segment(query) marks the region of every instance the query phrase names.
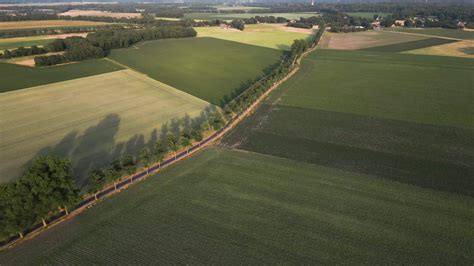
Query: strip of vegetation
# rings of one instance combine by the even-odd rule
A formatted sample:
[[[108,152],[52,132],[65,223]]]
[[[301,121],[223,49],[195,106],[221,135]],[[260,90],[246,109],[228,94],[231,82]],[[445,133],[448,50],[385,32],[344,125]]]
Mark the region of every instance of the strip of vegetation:
[[[0,237],[5,238],[17,233],[23,239],[23,231],[27,228],[32,228],[36,222],[42,221],[43,227],[47,225],[46,221],[62,210],[66,211],[76,205],[81,198],[80,190],[72,178],[71,166],[68,160],[50,156],[44,156],[34,161],[19,181],[0,185],[0,222],[1,228]],[[223,114],[219,109],[211,110],[204,122],[197,126],[190,128],[183,128],[178,135],[169,134],[165,143],[158,140],[152,149],[143,148],[135,159],[132,155],[125,155],[119,160],[112,162],[110,166],[94,170],[89,175],[89,193],[96,193],[109,184],[118,180],[126,174],[131,175],[141,166],[148,168],[153,162],[161,162],[167,154],[173,154],[175,157],[180,149],[192,146],[193,141],[202,141],[204,133],[220,130],[236,119],[240,113],[253,103],[279,80],[283,78],[291,72],[297,61],[309,47],[314,47],[319,41],[325,29],[324,25],[320,25],[320,29],[313,39],[309,41],[303,40],[295,40],[290,51],[283,59],[279,66],[274,69],[271,73],[254,84],[226,106],[225,105]]]
[[[91,32],[106,29],[114,29],[116,30],[125,28],[121,25],[104,25],[102,26],[90,26],[70,27],[44,28],[29,29],[15,30],[8,30],[0,31],[0,38],[6,38],[23,37],[45,35],[51,35],[72,33],[76,33]]]
[[[77,37],[71,37],[64,39],[58,39],[46,46],[49,51],[56,52],[61,51],[65,51],[64,55],[39,56],[34,58],[36,66],[48,66],[75,61],[79,61],[92,58],[100,58],[105,56],[110,49],[121,48],[125,48],[142,41],[172,38],[179,38],[194,37],[198,34],[192,28],[177,26],[171,27],[158,27],[149,29],[135,30],[113,30],[101,31],[89,34],[87,38]]]
[[[44,48],[39,47],[33,44],[30,48],[20,47],[16,49],[10,50],[12,51],[6,50],[2,53],[4,54],[0,53],[0,59],[9,59],[17,57],[29,56],[34,55],[44,54],[48,53],[48,50]]]

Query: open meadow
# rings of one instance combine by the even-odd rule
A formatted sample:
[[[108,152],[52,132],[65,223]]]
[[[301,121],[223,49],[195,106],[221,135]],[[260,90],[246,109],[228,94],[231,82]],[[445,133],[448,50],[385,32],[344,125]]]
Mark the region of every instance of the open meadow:
[[[386,28],[383,30],[405,33],[410,33],[442,37],[459,39],[470,40],[474,40],[474,31],[458,30],[453,29],[431,28],[410,28],[395,27],[391,28]]]
[[[473,61],[463,58],[426,56],[355,51],[319,50],[304,59],[301,70],[291,79],[282,85],[257,112],[234,131],[225,142],[227,146],[308,162],[357,173],[362,173],[413,185],[472,196],[474,189],[472,181],[474,166],[471,159],[474,155],[474,130],[472,102],[472,78],[474,70]]]
[[[199,37],[210,37],[247,44],[272,48],[285,50],[289,50],[291,45],[295,39],[307,39],[312,32],[312,29],[298,29],[285,26],[281,24],[256,24],[254,25],[246,25],[245,30],[243,31],[232,29],[228,29],[217,27],[202,27],[196,28]]]
[[[92,26],[105,25],[110,23],[87,21],[58,20],[45,20],[43,21],[24,21],[4,22],[0,22],[0,30],[10,30],[25,29],[48,28],[68,27],[87,26]]]
[[[137,70],[155,79],[216,105],[222,105],[246,88],[249,83],[262,76],[273,65],[279,62],[282,51],[235,42],[203,37],[199,38],[164,40],[145,42],[128,49],[119,49],[111,51],[110,58],[120,63]]]
[[[0,63],[0,72],[2,75],[2,85],[0,88],[0,92],[5,92],[58,82],[73,79],[85,77],[119,70],[123,69],[122,67],[103,59],[101,60],[89,60],[80,62],[49,67],[38,68],[22,66],[8,63]]]
[[[148,143],[152,144],[162,135],[179,130],[181,122],[188,123],[200,116],[202,111],[210,105],[206,102],[128,69],[89,77],[82,78],[0,94],[0,112],[2,116],[0,123],[0,166],[1,170],[0,183],[18,178],[27,163],[39,154],[53,154],[71,158],[75,175],[81,185],[84,185],[84,174],[94,167],[100,167],[125,154],[134,155]]]
[[[36,37],[31,37],[9,38],[0,39],[0,52],[7,49],[14,49],[20,47],[31,47],[32,45],[41,46],[45,45],[55,40],[51,38],[47,39],[41,36],[42,37],[38,37],[34,36]]]
[[[0,260],[9,265],[34,264],[152,264],[158,261],[167,264],[311,264],[317,262],[324,264],[469,264],[472,260],[469,256],[472,239],[473,198],[431,190],[381,179],[369,175],[355,174],[310,164],[269,156],[214,147],[206,150],[173,166],[88,210],[79,216],[57,226],[11,250],[0,254]]]
[[[474,40],[466,40],[464,41],[460,41],[446,44],[427,47],[409,51],[405,52],[407,53],[425,55],[451,56],[460,57],[464,57],[474,59]]]

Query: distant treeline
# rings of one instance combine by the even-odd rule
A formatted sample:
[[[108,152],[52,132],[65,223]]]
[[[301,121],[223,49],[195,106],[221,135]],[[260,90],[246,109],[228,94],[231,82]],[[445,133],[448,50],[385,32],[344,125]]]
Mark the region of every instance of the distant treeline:
[[[346,14],[339,12],[335,11],[333,12],[327,13],[323,16],[315,16],[306,18],[302,17],[296,21],[287,23],[287,26],[291,27],[311,29],[314,25],[318,25],[323,23],[331,27],[331,32],[346,32],[363,31],[369,29],[371,26],[371,20],[366,18],[362,18],[350,16]]]
[[[82,26],[64,27],[42,28],[32,29],[28,29],[8,30],[0,31],[0,38],[7,38],[22,37],[44,35],[66,34],[69,33],[81,33],[95,31],[103,29],[121,29],[125,27],[121,25],[100,25],[98,26]],[[41,27],[41,25],[38,26]]]
[[[36,45],[32,45],[30,48],[20,47],[16,49],[10,50],[4,50],[4,52],[0,54],[0,59],[11,59],[11,58],[27,56],[44,54],[48,53],[48,50],[44,48],[38,47]]]
[[[189,27],[175,26],[165,26],[147,29],[135,30],[106,30],[88,34],[87,38],[77,37],[71,37],[64,39],[58,39],[47,45],[46,49],[51,52],[66,51],[63,55],[38,56],[34,58],[36,66],[47,66],[65,63],[75,61],[79,61],[92,58],[100,58],[105,56],[110,49],[121,48],[125,48],[142,41],[172,38],[176,38],[195,37],[197,34],[195,30]]]
[[[283,17],[265,16],[254,16],[256,17],[246,18],[242,19],[245,24],[249,24],[266,23],[285,23],[289,20]]]

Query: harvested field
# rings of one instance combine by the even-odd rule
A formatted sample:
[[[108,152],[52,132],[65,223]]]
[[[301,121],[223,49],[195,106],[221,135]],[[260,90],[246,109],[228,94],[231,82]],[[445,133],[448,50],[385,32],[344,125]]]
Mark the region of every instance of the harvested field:
[[[474,165],[471,159],[474,155],[474,130],[472,102],[472,78],[474,70],[473,61],[463,58],[424,56],[395,53],[373,53],[356,51],[318,50],[304,60],[300,71],[291,79],[282,85],[259,110],[232,133],[225,142],[227,146],[316,164],[352,172],[367,174],[412,185],[473,196]]]
[[[287,27],[281,24],[258,24],[256,25],[247,25],[243,31],[232,29],[228,29],[217,27],[202,27],[196,28],[199,37],[210,37],[254,45],[278,49],[288,50],[295,39],[306,39],[312,32],[312,30],[304,29],[299,29]]]
[[[440,45],[408,51],[405,53],[425,55],[450,56],[470,58],[474,58],[474,41],[468,40],[466,41],[462,41]]]
[[[89,26],[94,26],[110,24],[110,23],[99,22],[85,21],[81,21],[59,20],[45,20],[43,21],[26,21],[4,22],[0,22],[0,30],[8,30],[25,29],[48,28],[66,27]]]
[[[0,260],[9,265],[32,264],[153,264],[159,261],[168,264],[313,264],[365,264],[369,265],[390,264],[470,264],[471,222],[474,218],[471,208],[474,203],[473,198],[450,194],[384,180],[369,175],[355,174],[310,164],[263,155],[217,148],[210,148],[173,166],[139,184],[88,210],[72,220],[61,224],[9,251],[0,253]]]
[[[405,42],[394,44],[367,48],[362,50],[378,52],[404,52],[423,48],[432,47],[445,44],[449,44],[458,41],[448,39],[434,38],[425,39],[416,41]]]
[[[410,33],[426,35],[438,37],[442,37],[459,39],[472,40],[474,39],[474,31],[459,30],[453,29],[431,28],[408,28],[395,27],[391,28],[387,28],[384,30],[389,31],[390,31],[406,33]]]
[[[143,43],[130,49],[118,49],[111,52],[110,58],[139,71],[183,91],[217,105],[222,105],[246,88],[248,83],[264,75],[265,71],[274,64],[278,63],[282,52],[278,50],[211,38],[195,38],[153,41]]]
[[[18,178],[28,161],[41,154],[55,154],[72,159],[74,171],[79,184],[84,184],[84,174],[94,167],[100,167],[125,154],[135,154],[148,143],[152,144],[161,136],[180,128],[179,120],[190,124],[192,119],[197,118],[209,104],[204,101],[130,70],[125,70],[51,84],[18,91],[0,94],[0,113],[2,117],[0,121],[0,166],[1,170],[0,183]]]
[[[103,11],[89,10],[70,10],[66,12],[64,12],[59,14],[59,16],[68,16],[72,17],[83,16],[103,17],[124,18],[138,18],[142,16],[141,13],[119,13]]]
[[[0,63],[0,72],[2,76],[2,85],[0,88],[0,93],[53,83],[105,73],[123,69],[123,68],[105,60],[89,60],[81,62],[42,68],[33,68],[7,63]]]
[[[320,48],[334,49],[347,50],[356,50],[380,46],[396,44],[405,42],[416,41],[420,40],[427,39],[427,37],[411,35],[405,35],[401,36],[396,34],[389,33],[381,31],[366,31],[364,32],[342,33],[333,33],[327,32],[325,33],[321,42]]]

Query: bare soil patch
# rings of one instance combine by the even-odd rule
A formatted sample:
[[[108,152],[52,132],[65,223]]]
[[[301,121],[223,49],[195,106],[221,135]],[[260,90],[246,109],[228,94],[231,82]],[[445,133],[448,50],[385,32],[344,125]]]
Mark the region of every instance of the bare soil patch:
[[[82,16],[106,17],[121,18],[136,18],[141,17],[141,13],[116,13],[104,11],[88,10],[69,10],[69,11],[59,14],[61,16],[69,16],[73,17]]]

